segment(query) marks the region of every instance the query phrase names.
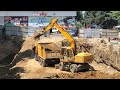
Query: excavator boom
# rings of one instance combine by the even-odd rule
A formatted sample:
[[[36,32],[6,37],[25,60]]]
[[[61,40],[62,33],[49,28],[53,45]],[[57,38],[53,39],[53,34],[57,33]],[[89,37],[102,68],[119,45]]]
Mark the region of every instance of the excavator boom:
[[[66,38],[70,43],[71,47],[73,48],[73,52],[75,52],[75,43],[73,37],[63,28],[59,25],[58,26],[57,19],[58,18],[56,18],[52,20],[49,25],[48,25],[42,29],[40,34],[37,34],[33,37],[36,38],[42,35],[46,32],[53,28],[54,27],[58,29],[59,31],[59,33],[60,31],[62,35],[66,37]]]

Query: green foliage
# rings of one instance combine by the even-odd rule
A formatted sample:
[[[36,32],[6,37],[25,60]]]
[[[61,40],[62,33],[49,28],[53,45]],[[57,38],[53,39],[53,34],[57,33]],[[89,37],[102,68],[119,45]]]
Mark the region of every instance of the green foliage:
[[[83,27],[83,24],[79,22],[76,22],[76,26],[80,28]]]
[[[83,18],[82,11],[77,11],[76,21],[77,19],[77,21],[81,21]]]
[[[108,13],[111,17],[118,19],[120,19],[120,11],[110,11],[112,12]]]
[[[112,29],[112,27],[118,25],[118,22],[120,25],[120,11],[85,11],[84,18],[83,17],[82,11],[77,11],[77,15],[76,20],[82,24],[82,25],[86,24],[89,25],[87,24],[91,25],[94,24],[99,25],[103,28],[107,28]]]

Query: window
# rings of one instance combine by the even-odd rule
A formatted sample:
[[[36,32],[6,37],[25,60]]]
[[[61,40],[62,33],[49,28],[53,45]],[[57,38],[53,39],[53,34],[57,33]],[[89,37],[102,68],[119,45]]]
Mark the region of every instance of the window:
[[[70,49],[68,49],[67,52],[68,57],[72,58],[73,56],[72,50]]]

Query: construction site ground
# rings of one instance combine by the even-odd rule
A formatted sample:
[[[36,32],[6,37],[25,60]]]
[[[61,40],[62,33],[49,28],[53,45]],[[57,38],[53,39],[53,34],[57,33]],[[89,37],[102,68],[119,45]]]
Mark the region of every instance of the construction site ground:
[[[33,46],[35,41],[34,41],[32,37],[27,37],[23,43],[19,45],[18,43],[20,42],[13,42],[12,40],[1,42],[0,47],[0,53],[1,57],[0,62],[0,79],[119,79],[120,77],[120,72],[111,67],[106,65],[107,64],[99,63],[99,64],[94,61],[91,64],[91,66],[93,66],[95,70],[96,71],[88,71],[84,72],[72,73],[68,71],[60,71],[59,69],[55,69],[54,66],[44,67],[42,67],[39,63],[39,62],[34,59],[34,55],[32,51],[32,46]],[[42,36],[39,41],[40,42],[53,42],[58,44],[64,39],[65,39],[62,35],[58,34],[54,34],[47,37]],[[14,46],[14,50],[13,48]]]

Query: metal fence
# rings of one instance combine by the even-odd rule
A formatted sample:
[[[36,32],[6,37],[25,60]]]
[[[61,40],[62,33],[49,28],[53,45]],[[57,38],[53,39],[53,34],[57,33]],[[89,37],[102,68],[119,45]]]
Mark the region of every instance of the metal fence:
[[[117,30],[112,30],[106,29],[102,29],[101,37],[104,38],[110,37],[112,39],[114,38],[118,38],[119,34],[119,31]]]
[[[118,37],[119,33],[119,31],[115,30],[101,29],[79,29],[78,37],[85,38],[100,38],[101,37],[103,38],[106,37],[104,38],[109,37],[114,38]],[[25,27],[11,26],[6,26],[5,28],[6,30],[6,35],[15,35],[24,37],[29,36],[33,36],[35,31],[40,30],[40,26],[39,28],[35,27]],[[0,29],[0,35],[2,35],[2,29],[5,27],[3,26],[1,24]]]
[[[104,38],[110,37],[111,39],[114,38],[118,38],[119,32],[118,30],[102,29],[79,29],[79,32],[78,37],[83,38],[101,38],[99,37]]]
[[[100,33],[101,33],[100,29],[79,29],[78,33],[79,31],[78,37],[83,38],[99,38],[100,37]]]

